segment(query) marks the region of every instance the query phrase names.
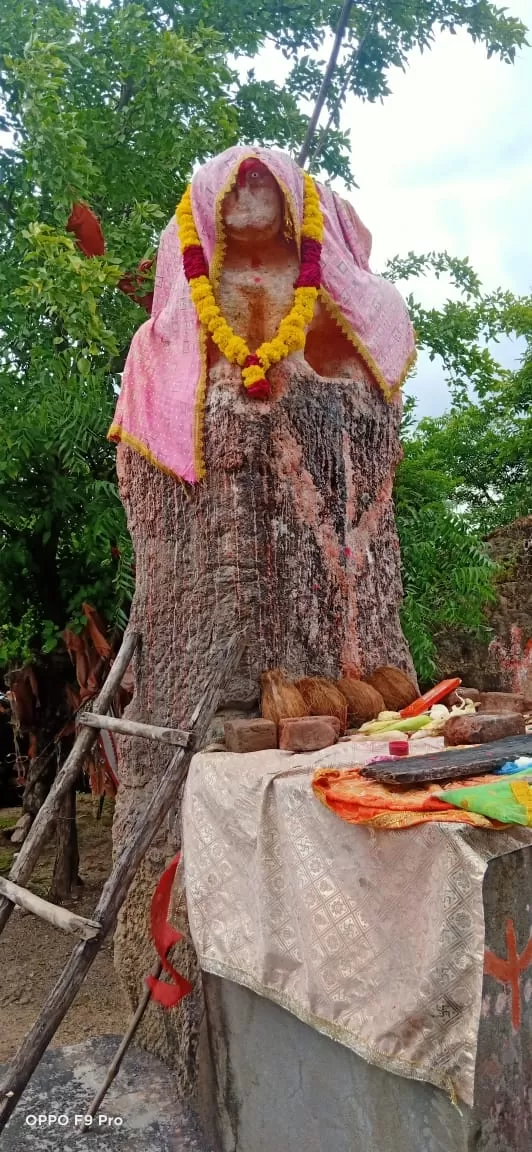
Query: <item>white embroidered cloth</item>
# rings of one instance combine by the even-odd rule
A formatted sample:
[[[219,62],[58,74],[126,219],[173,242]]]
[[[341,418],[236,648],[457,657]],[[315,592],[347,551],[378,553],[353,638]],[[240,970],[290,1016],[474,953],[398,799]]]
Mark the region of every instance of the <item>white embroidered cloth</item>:
[[[472,1105],[483,974],[484,930],[482,883],[488,860],[532,843],[532,829],[512,827],[508,832],[483,831],[463,825],[430,824],[399,831],[375,831],[345,823],[317,801],[310,786],[314,769],[321,766],[351,767],[375,754],[375,746],[341,743],[323,752],[301,755],[272,751],[251,754],[203,753],[193,757],[185,791],[183,821],[185,879],[191,933],[202,969],[253,989],[369,1061],[392,1072],[436,1084]],[[427,750],[428,741],[419,741],[418,751]]]

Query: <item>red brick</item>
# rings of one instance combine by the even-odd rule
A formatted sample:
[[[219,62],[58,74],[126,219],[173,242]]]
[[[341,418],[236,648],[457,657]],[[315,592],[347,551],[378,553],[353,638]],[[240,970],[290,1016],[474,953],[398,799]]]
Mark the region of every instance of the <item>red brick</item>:
[[[247,753],[277,748],[277,727],[275,723],[269,720],[258,718],[252,719],[235,719],[225,722],[224,733],[225,744],[228,751],[238,753]]]
[[[480,744],[495,741],[507,737],[525,735],[525,724],[524,717],[519,714],[506,713],[491,715],[466,714],[453,716],[447,722],[444,729],[445,744],[449,746]]]
[[[299,752],[313,752],[331,746],[337,742],[341,729],[340,722],[336,717],[311,716],[307,717],[280,719],[279,726],[279,747],[284,750]]]
[[[526,711],[525,699],[523,695],[511,693],[491,692],[483,692],[480,696],[480,705],[479,712],[483,714],[487,713],[491,714],[522,713]]]

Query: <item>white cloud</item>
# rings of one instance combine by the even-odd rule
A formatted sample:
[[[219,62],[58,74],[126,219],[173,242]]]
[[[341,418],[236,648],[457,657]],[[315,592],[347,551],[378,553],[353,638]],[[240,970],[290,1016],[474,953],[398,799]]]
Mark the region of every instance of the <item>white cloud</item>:
[[[347,194],[374,236],[373,263],[377,271],[394,254],[445,249],[456,256],[468,256],[487,290],[500,287],[527,294],[532,289],[532,233],[529,208],[532,203],[532,139],[529,110],[532,105],[532,49],[523,49],[513,66],[486,57],[486,50],[461,33],[439,36],[431,52],[412,54],[407,72],[395,71],[389,76],[392,93],[382,104],[370,105],[350,98],[343,112],[342,125],[350,129],[353,171],[360,188]],[[410,389],[418,393],[420,415],[444,411],[448,398],[439,367],[422,356],[417,377]],[[266,49],[258,64],[257,75],[282,81],[287,63],[274,51]],[[448,295],[448,286],[428,278],[417,282],[416,292],[426,305],[436,304]],[[509,0],[509,11],[527,23],[532,15],[531,0]],[[506,340],[497,352],[507,367],[513,367],[520,348]]]

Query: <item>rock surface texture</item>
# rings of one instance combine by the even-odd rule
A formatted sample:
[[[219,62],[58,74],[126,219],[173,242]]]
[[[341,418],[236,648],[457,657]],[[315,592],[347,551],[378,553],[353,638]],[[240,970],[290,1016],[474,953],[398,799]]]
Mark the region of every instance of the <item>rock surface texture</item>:
[[[332,746],[338,739],[340,732],[340,723],[335,717],[323,716],[311,716],[292,719],[282,719],[279,724],[279,749],[297,752],[313,751]]]
[[[398,612],[401,594],[399,549],[393,514],[392,481],[399,454],[399,405],[388,405],[360,366],[359,380],[324,379],[300,364],[277,368],[274,399],[270,404],[252,404],[243,393],[235,372],[215,373],[208,395],[206,417],[207,479],[189,492],[127,447],[118,447],[119,482],[136,556],[136,589],[130,625],[143,633],[143,647],[135,668],[135,694],[126,714],[135,719],[185,727],[202,689],[213,646],[241,625],[248,627],[249,642],[240,670],[225,692],[224,709],[209,738],[222,736],[224,719],[232,714],[258,714],[258,681],[263,669],[280,666],[290,675],[340,676],[344,662],[368,672],[379,665],[393,663],[412,673],[410,657],[400,627]],[[165,831],[156,842],[138,875],[117,932],[116,957],[133,1000],[154,960],[148,930],[149,899],[170,852]],[[120,788],[113,831],[116,845],[129,837],[166,764],[169,750],[149,742],[129,739],[120,743]],[[200,1015],[187,1000],[180,1010],[165,1013],[150,1011],[144,1040],[187,1072],[181,1085],[192,1084],[195,1076],[186,1055]],[[194,960],[191,954],[181,970],[193,976]]]
[[[177,1100],[172,1075],[153,1055],[131,1047],[90,1128],[83,1132],[83,1118],[97,1089],[101,1086],[122,1037],[106,1035],[92,1038],[82,1043],[48,1050],[43,1057],[6,1128],[2,1146],[8,1152],[99,1152],[119,1152],[126,1148],[130,1152],[213,1152],[211,1145],[205,1140],[195,1119]]]
[[[249,753],[261,750],[277,748],[277,726],[271,721],[259,718],[252,720],[240,719],[230,720],[225,724],[224,735],[225,748],[229,751],[239,753]]]
[[[485,692],[480,694],[480,699],[478,712],[481,714],[486,713],[492,714],[507,713],[524,713],[527,711],[526,702],[524,697],[514,693]]]

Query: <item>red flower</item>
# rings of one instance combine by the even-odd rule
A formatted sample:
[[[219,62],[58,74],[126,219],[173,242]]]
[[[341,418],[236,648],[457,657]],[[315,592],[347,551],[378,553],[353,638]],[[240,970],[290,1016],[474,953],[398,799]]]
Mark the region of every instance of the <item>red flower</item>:
[[[301,247],[301,262],[299,275],[295,285],[296,288],[303,287],[314,287],[319,288],[321,285],[321,255],[322,247],[321,243],[308,237],[303,237]]]
[[[200,245],[190,245],[183,251],[183,265],[187,282],[202,276],[208,277],[208,270],[202,246]]]
[[[253,399],[263,401],[270,399],[271,393],[269,382],[264,378],[258,381],[257,381],[247,389],[248,395],[250,395]]]

